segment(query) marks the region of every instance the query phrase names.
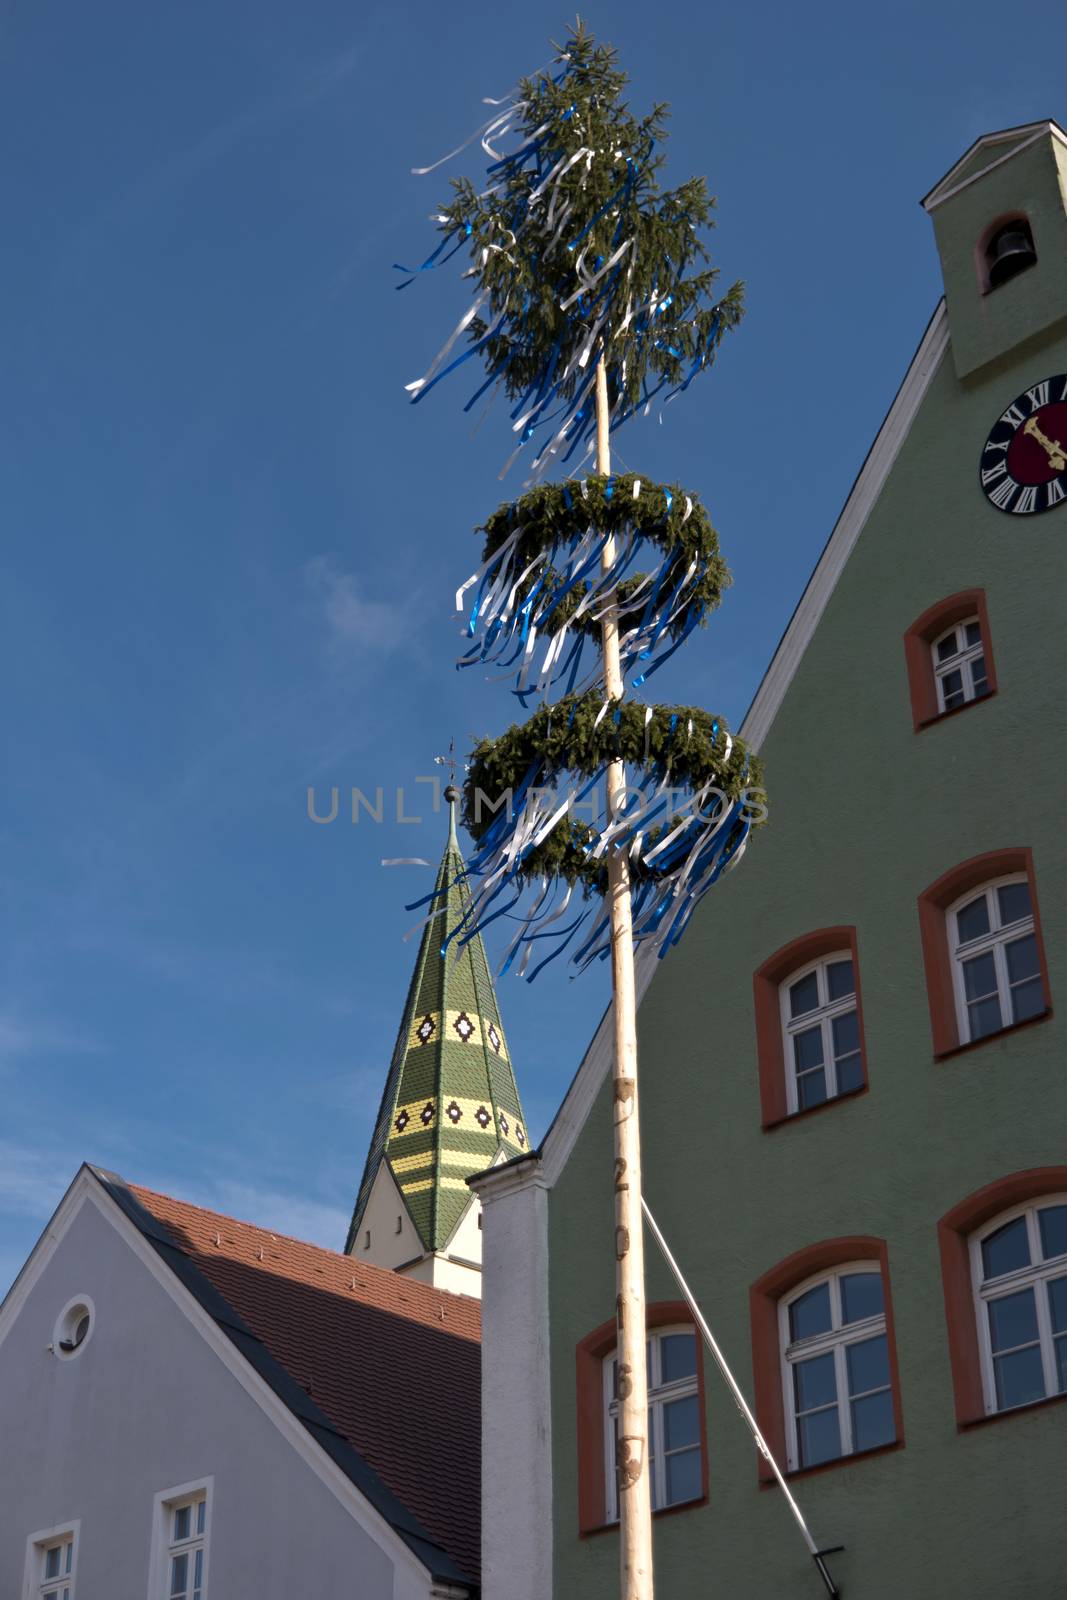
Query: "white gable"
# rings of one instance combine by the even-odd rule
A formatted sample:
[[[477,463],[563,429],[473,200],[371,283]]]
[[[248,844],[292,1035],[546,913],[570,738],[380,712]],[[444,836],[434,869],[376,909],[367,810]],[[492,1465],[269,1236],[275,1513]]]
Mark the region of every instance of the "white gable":
[[[428,1573],[382,1517],[307,1433],[113,1202],[90,1172],[83,1169],[0,1311],[0,1439],[19,1441],[18,1451],[4,1450],[0,1463],[0,1596],[22,1594],[28,1537],[41,1530],[79,1520],[78,1595],[146,1595],[157,1495],[177,1486],[213,1480],[210,1579],[215,1594],[255,1594],[258,1600],[290,1600],[294,1594],[349,1592],[354,1571],[368,1600],[426,1600],[432,1591]],[[77,1354],[64,1359],[50,1349],[57,1316],[74,1298],[91,1300],[95,1315],[91,1336]]]

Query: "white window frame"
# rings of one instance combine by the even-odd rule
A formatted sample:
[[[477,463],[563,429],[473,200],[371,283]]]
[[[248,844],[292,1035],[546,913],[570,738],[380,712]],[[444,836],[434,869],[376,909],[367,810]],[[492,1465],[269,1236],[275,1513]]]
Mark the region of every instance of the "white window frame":
[[[1002,1414],[997,1404],[995,1373],[987,1307],[990,1302],[1024,1288],[1067,1275],[1067,1254],[1044,1261],[1041,1257],[1038,1212],[1046,1207],[1067,1204],[1067,1193],[1052,1193],[1010,1208],[989,1220],[972,1234],[969,1242],[974,1313],[977,1320],[985,1411],[987,1415]],[[1020,1216],[1026,1216],[1031,1265],[989,1280],[983,1280],[982,1244],[992,1234]],[[1052,1327],[1047,1294],[1034,1293],[1046,1399],[1059,1394]],[[1030,1401],[1003,1411],[1022,1410],[1041,1401]]]
[[[823,1064],[827,1087],[827,1101],[838,1098],[837,1073],[834,1057],[832,1024],[834,1019],[851,1011],[856,1011],[858,1025],[857,963],[851,947],[819,957],[796,969],[779,984],[779,1000],[786,1073],[787,1108],[790,1115],[798,1114],[800,1106],[793,1037],[819,1024],[822,1032]],[[819,1007],[796,1018],[791,1017],[789,993],[791,987],[813,972],[818,974]],[[833,1002],[829,1000],[827,967],[845,959],[852,963],[854,986],[851,994]],[[859,1055],[864,1074],[866,1070],[862,1030],[859,1034]]]
[[[31,1534],[27,1541],[23,1588],[23,1600],[39,1600],[46,1594],[58,1589],[61,1595],[64,1589],[69,1589],[70,1600],[74,1600],[80,1539],[81,1519],[74,1519]],[[46,1580],[44,1576],[44,1559],[48,1549],[69,1540],[73,1545],[70,1573],[64,1573],[57,1579]]]
[[[699,1407],[701,1349],[699,1333],[693,1324],[683,1323],[649,1328],[647,1335],[650,1356],[649,1387],[649,1412],[653,1414],[648,1443],[650,1454],[653,1429],[660,1440],[664,1438],[662,1415],[665,1404],[692,1395],[697,1397]],[[606,1522],[613,1523],[619,1520],[618,1491],[615,1467],[615,1424],[619,1403],[614,1396],[613,1368],[618,1349],[612,1349],[602,1361]],[[653,1382],[660,1371],[659,1342],[664,1337],[682,1334],[693,1336],[696,1362],[693,1375],[667,1384]],[[656,1454],[654,1465],[656,1498],[659,1510],[666,1509],[666,1456],[662,1447]],[[705,1442],[703,1418],[698,1418],[698,1446],[703,1483]],[[698,1504],[702,1496],[673,1503],[672,1507]]]
[[[170,1518],[180,1506],[202,1500],[205,1504],[205,1530],[203,1536],[194,1535],[184,1547],[194,1551],[200,1543],[204,1552],[202,1579],[203,1600],[208,1600],[210,1576],[210,1547],[212,1534],[214,1477],[208,1476],[156,1493],[154,1500],[147,1600],[169,1600],[170,1558],[174,1549],[170,1537]]]
[[[1000,1032],[1017,1025],[1012,1017],[1011,988],[1005,952],[1006,945],[1029,933],[1037,935],[1033,911],[1034,891],[1028,872],[1020,871],[995,878],[974,887],[956,899],[946,910],[946,932],[952,969],[953,987],[960,1043],[972,1042],[969,1013],[963,974],[964,962],[989,950],[993,951],[997,986],[997,996],[1002,1018]],[[959,944],[956,917],[958,912],[984,894],[990,911],[990,932],[968,942]],[[1000,887],[1025,882],[1030,893],[1031,913],[1014,923],[1001,926],[999,902],[996,892]],[[979,1035],[982,1039],[996,1037],[995,1033]]]
[[[930,649],[939,715],[949,710],[959,710],[962,706],[946,707],[943,679],[950,672],[960,670],[965,704],[987,697],[989,678],[987,644],[979,615],[975,613],[943,629],[939,635],[931,641]],[[972,625],[977,625],[979,632],[978,644],[966,645],[941,662],[938,657],[938,646],[951,634],[959,635],[957,631]],[[980,656],[984,658],[986,687],[982,695],[977,692],[974,683],[972,663]]]
[[[813,1275],[789,1290],[779,1301],[779,1349],[786,1422],[788,1467],[790,1471],[801,1470],[793,1369],[794,1361],[833,1352],[839,1429],[842,1447],[840,1459],[854,1455],[850,1401],[854,1397],[849,1395],[846,1350],[849,1345],[883,1334],[889,1339],[885,1306],[887,1290],[880,1260],[858,1260]],[[883,1311],[877,1315],[842,1325],[841,1278],[857,1272],[878,1274],[883,1287]],[[832,1329],[791,1343],[789,1311],[795,1301],[824,1282],[830,1285]],[[889,1390],[896,1418],[896,1399],[891,1358]]]

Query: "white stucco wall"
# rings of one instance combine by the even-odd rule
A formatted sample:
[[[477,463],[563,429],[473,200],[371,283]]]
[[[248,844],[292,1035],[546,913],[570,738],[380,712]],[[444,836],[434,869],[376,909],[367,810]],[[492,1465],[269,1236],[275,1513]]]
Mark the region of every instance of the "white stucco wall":
[[[370,1600],[427,1600],[429,1578],[368,1508],[364,1517],[345,1503],[355,1492],[332,1483],[331,1473],[307,1462],[231,1371],[92,1198],[83,1177],[85,1199],[13,1318],[0,1323],[0,1597],[21,1597],[28,1535],[80,1518],[76,1600],[154,1600],[148,1576],[154,1497],[161,1491],[211,1475],[214,1481],[209,1571],[212,1596],[222,1600],[293,1600],[293,1596],[360,1596]],[[47,1351],[57,1315],[74,1295],[85,1293],[95,1302],[96,1320],[91,1338],[77,1358],[63,1361]]]
[[[482,1342],[482,1600],[544,1600],[552,1594],[552,1504],[548,1290],[548,1194],[536,1160],[476,1179],[483,1207]]]
[[[387,1270],[392,1270],[422,1254],[423,1246],[387,1163],[383,1160],[374,1179],[353,1251],[353,1257]]]

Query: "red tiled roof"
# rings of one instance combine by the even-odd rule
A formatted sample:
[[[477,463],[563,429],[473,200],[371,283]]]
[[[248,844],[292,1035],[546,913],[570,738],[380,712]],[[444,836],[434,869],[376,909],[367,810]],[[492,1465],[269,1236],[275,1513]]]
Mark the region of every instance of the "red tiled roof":
[[[463,1571],[478,1580],[480,1526],[480,1304],[307,1243],[131,1185],[130,1192],[150,1212],[283,1367]]]

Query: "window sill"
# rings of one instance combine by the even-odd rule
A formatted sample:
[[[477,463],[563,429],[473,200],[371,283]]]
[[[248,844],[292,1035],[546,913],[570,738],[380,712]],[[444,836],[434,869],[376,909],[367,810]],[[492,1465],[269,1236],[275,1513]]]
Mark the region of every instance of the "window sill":
[[[956,717],[962,713],[986,703],[996,696],[997,690],[994,686],[983,695],[967,701],[958,706],[915,721],[913,730],[917,733]]]
[[[859,1087],[846,1091],[817,1104],[781,1116],[762,1123],[763,1131],[768,1132],[810,1117],[836,1106],[842,1102],[855,1099],[869,1092],[869,1084],[865,1082]]]
[[[972,1051],[1043,1022],[1053,1015],[1052,1006],[1046,1006],[1043,1011],[1023,1021],[1011,1024],[994,1032],[941,1051],[934,1051],[934,1061],[941,1062]]]
[[[708,1497],[706,1493],[700,1497],[652,1511],[653,1522],[695,1509],[708,1504]],[[586,1538],[619,1531],[620,1523],[616,1520],[579,1530],[579,1537]]]
[[[1028,1414],[1067,1402],[1067,1392],[1052,1395],[1025,1405],[1013,1407],[958,1422],[958,1432],[967,1432],[1014,1417]]]
[[[811,1477],[855,1463],[898,1451],[904,1447],[905,1442],[902,1438],[870,1449],[840,1456],[813,1466],[788,1470],[784,1474],[787,1482]],[[761,1476],[760,1483],[761,1489],[777,1488],[777,1481],[773,1475]]]

